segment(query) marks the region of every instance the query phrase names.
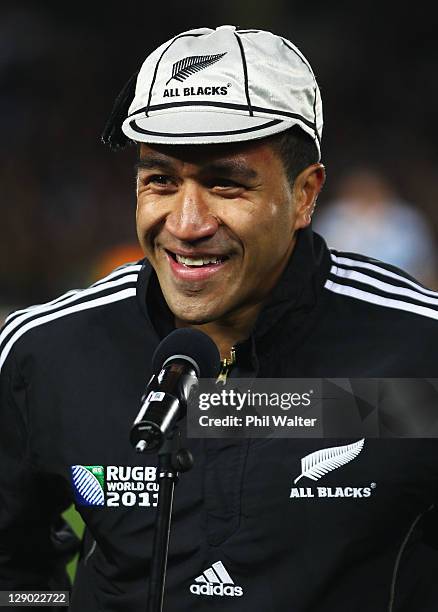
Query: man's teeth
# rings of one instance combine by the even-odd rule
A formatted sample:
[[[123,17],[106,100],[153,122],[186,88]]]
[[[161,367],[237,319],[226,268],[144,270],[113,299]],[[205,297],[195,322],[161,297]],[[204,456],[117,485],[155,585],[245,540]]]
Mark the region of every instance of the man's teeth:
[[[176,254],[176,261],[181,264],[188,266],[201,266],[211,264],[216,264],[221,263],[222,259],[216,256],[192,258],[183,256]]]

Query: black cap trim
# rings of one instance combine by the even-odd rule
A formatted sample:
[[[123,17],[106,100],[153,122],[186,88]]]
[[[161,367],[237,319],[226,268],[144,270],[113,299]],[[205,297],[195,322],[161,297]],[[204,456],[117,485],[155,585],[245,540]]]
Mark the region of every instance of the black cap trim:
[[[246,59],[244,50],[242,42],[238,34],[235,32],[234,34],[237,40],[239,46],[242,62],[243,69],[244,79],[245,92],[248,106],[249,115],[253,117],[253,112],[250,99],[249,90],[248,76]]]
[[[197,101],[185,101],[159,104],[148,107],[149,112],[154,111],[164,110],[168,108],[176,108],[190,106],[203,106],[221,108],[225,108],[242,111],[248,111],[247,105],[222,102],[208,100],[208,101],[201,100]],[[286,118],[297,119],[314,131],[316,131],[316,127],[314,123],[305,118],[298,113],[294,113],[255,106],[252,106],[252,110],[263,113],[279,115]],[[137,116],[141,113],[146,111],[147,107],[142,107],[129,115],[128,117]]]
[[[282,37],[281,36],[281,40],[286,47],[301,59],[301,60],[308,69],[312,76],[315,84],[314,91],[314,100],[313,104],[314,118],[314,127],[313,127],[317,141],[321,147],[321,139],[317,127],[316,107],[317,99],[317,87],[316,78],[311,67],[309,63],[299,50],[292,47],[287,40]]]

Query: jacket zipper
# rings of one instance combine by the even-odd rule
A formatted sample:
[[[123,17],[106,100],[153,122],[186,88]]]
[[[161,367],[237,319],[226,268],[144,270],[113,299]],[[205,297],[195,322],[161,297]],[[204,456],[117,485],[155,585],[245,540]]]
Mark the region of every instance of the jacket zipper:
[[[236,363],[236,356],[235,347],[233,346],[230,351],[230,358],[226,358],[221,361],[221,369],[216,381],[216,384],[219,383],[225,384],[227,380],[228,375]]]

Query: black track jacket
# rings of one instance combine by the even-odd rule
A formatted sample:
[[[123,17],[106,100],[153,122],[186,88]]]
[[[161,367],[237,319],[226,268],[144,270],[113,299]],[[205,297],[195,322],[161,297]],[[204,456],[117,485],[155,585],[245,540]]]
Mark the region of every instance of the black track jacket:
[[[182,476],[176,487],[164,609],[168,612],[248,611],[273,612],[437,612],[438,606],[438,543],[434,505],[438,497],[438,442],[433,439],[349,439],[275,439],[208,440],[190,439],[186,443],[195,456],[195,468]],[[0,590],[53,588],[65,585],[63,566],[67,554],[59,528],[59,515],[74,499],[74,489],[91,499],[83,484],[93,481],[96,504],[103,500],[98,475],[114,483],[103,505],[76,505],[87,526],[70,607],[75,612],[138,612],[146,608],[156,498],[155,456],[136,454],[129,443],[129,432],[151,371],[151,357],[160,340],[173,329],[172,318],[148,262],[124,266],[86,290],[69,292],[51,303],[16,312],[7,320],[0,337],[1,392],[0,421]],[[395,268],[363,256],[329,251],[321,238],[310,230],[303,230],[287,267],[248,340],[236,346],[237,366],[233,376],[291,377],[435,377],[437,372],[438,296]],[[316,481],[304,477],[295,485],[304,457],[320,449],[351,444],[355,458]],[[302,488],[302,497],[291,497],[292,487]],[[326,492],[344,491],[340,497]]]

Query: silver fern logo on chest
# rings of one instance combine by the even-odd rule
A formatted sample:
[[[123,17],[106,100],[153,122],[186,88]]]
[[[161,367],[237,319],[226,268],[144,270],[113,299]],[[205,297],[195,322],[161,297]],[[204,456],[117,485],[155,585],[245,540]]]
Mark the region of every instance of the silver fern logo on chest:
[[[355,459],[361,452],[364,447],[365,438],[350,444],[326,448],[315,451],[302,458],[301,463],[301,474],[294,479],[294,486],[304,477],[313,481],[318,481],[330,472],[344,466]],[[371,496],[372,492],[377,485],[373,482],[364,487],[350,486],[325,487],[323,486],[311,487],[291,487],[290,498],[367,498]]]
[[[301,478],[306,477],[312,480],[316,481],[331,471],[341,467],[357,457],[363,448],[365,440],[362,439],[357,442],[348,445],[325,448],[314,452],[304,457],[301,461],[301,468],[302,472],[294,481],[295,485]]]

